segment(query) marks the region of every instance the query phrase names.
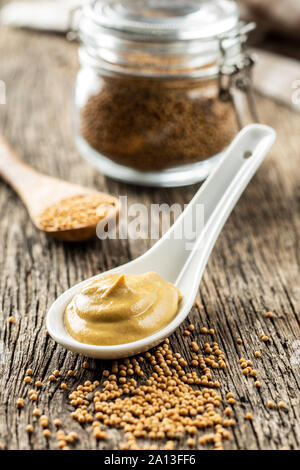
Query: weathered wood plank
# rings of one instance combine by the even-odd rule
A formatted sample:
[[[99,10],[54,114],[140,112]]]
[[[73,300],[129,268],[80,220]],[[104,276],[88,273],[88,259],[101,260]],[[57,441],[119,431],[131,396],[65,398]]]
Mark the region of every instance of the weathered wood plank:
[[[226,354],[228,367],[226,373],[216,372],[215,376],[221,383],[221,396],[233,390],[238,398],[234,413],[237,423],[227,449],[275,449],[300,447],[299,406],[300,359],[299,354],[300,327],[299,322],[299,237],[300,227],[299,210],[300,190],[298,169],[300,153],[299,116],[266,100],[258,99],[262,120],[278,129],[278,142],[245,193],[226,225],[213,253],[199,290],[200,309],[194,308],[189,318],[197,327],[208,325],[215,329],[216,337]],[[149,240],[127,241],[108,240],[74,245],[58,243],[35,231],[18,197],[1,180],[0,185],[0,344],[1,348],[0,371],[0,441],[5,449],[35,449],[56,448],[55,436],[46,442],[39,427],[31,437],[26,436],[25,427],[32,419],[33,404],[27,402],[23,410],[17,411],[15,405],[17,397],[27,396],[28,388],[23,382],[26,369],[31,366],[35,378],[45,381],[46,385],[39,397],[38,407],[51,418],[61,417],[67,430],[76,430],[80,438],[76,448],[117,448],[122,438],[120,431],[110,431],[107,443],[96,444],[88,431],[72,420],[66,392],[59,390],[59,383],[49,384],[47,378],[55,368],[61,369],[63,376],[69,368],[76,370],[76,377],[67,379],[71,388],[88,379],[100,379],[104,364],[99,361],[90,361],[91,369],[82,369],[84,358],[65,351],[45,335],[45,314],[56,296],[78,281],[124,262],[144,252],[151,244]],[[12,143],[28,162],[41,171],[84,185],[93,186],[116,195],[128,195],[129,202],[142,202],[149,206],[153,202],[188,203],[198,186],[173,190],[162,190],[131,187],[103,178],[83,161],[74,148],[71,132],[72,88],[77,68],[76,45],[66,43],[63,38],[20,31],[3,30],[0,39],[0,78],[7,84],[7,105],[0,105],[0,130]],[[238,362],[242,355],[250,359],[256,349],[262,350],[262,358],[254,361],[263,385],[258,393],[252,382],[243,376]],[[173,349],[190,358],[189,340],[181,335],[188,321],[170,338]],[[281,398],[287,405],[287,411],[269,410],[265,404],[271,398],[276,404]],[[263,331],[271,337],[270,344],[261,343],[258,336]],[[254,418],[251,423],[244,420],[245,411],[252,411]],[[269,310],[275,311],[275,319],[266,319],[264,313]],[[198,343],[203,344],[208,338],[195,333]],[[8,325],[9,315],[15,315],[15,324]],[[244,343],[239,346],[235,340],[240,336]],[[179,443],[179,448],[185,448],[184,441]]]

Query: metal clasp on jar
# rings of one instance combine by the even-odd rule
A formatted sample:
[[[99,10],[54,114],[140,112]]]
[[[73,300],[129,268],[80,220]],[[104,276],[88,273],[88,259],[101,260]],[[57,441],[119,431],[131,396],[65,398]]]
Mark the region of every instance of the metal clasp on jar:
[[[221,54],[221,58],[219,68],[219,98],[223,101],[233,101],[233,93],[234,89],[242,91],[246,96],[251,118],[255,122],[259,122],[259,120],[254,96],[252,82],[252,69],[255,62],[254,56],[246,51],[245,50],[245,46],[248,35],[248,33],[255,28],[255,23],[251,23],[247,24],[243,24],[233,33],[229,35],[225,35],[219,38],[219,45]],[[240,52],[232,57],[229,57],[234,44],[235,47],[238,41],[240,47]],[[237,109],[236,109],[239,126],[242,127],[242,116],[240,116]],[[228,42],[231,42],[231,46],[228,46]]]

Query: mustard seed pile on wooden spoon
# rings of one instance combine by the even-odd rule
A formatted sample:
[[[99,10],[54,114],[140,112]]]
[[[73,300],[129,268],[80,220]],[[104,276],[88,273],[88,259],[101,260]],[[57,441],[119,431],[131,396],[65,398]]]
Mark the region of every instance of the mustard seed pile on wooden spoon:
[[[96,236],[96,228],[99,221],[107,221],[111,218],[117,219],[119,212],[119,201],[113,196],[42,174],[38,172],[23,162],[1,135],[0,137],[0,174],[16,191],[24,203],[35,226],[39,229],[58,239],[69,241],[84,241]]]
[[[116,198],[109,195],[98,192],[92,192],[87,194],[79,194],[62,200],[46,208],[38,217],[37,224],[40,229],[52,235],[56,238],[68,241],[83,241],[95,237],[97,225],[100,221],[115,217],[117,221],[119,210],[119,204]]]

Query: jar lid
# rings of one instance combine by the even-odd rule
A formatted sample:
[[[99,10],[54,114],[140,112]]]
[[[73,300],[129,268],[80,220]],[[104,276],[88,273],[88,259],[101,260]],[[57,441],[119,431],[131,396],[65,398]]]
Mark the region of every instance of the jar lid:
[[[203,39],[210,39],[224,34],[234,29],[238,23],[238,8],[236,2],[232,0],[97,0],[86,6],[86,14],[100,27],[118,32],[124,37],[130,40],[165,41]]]

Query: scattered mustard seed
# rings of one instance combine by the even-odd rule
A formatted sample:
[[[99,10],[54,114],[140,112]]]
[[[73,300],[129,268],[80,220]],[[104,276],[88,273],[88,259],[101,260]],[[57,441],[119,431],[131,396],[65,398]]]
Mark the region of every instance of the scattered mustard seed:
[[[24,405],[24,399],[22,398],[18,398],[16,404],[16,405],[18,408],[22,408]]]
[[[15,322],[15,320],[14,316],[10,316],[8,319],[8,322],[11,324]]]
[[[30,434],[32,433],[34,429],[32,425],[30,424],[26,426],[26,432]]]
[[[32,376],[33,372],[32,369],[28,369],[26,373],[27,376]]]
[[[265,342],[269,341],[269,337],[263,333],[260,335],[260,339]]]
[[[51,435],[51,431],[48,429],[44,429],[43,433],[44,437],[49,438]]]
[[[265,316],[268,318],[273,318],[274,316],[273,312],[269,311],[270,312],[266,312]]]
[[[195,445],[195,439],[193,438],[188,438],[186,442],[187,446],[190,447],[194,447]]]
[[[90,366],[89,362],[85,361],[84,363],[83,361],[83,367],[84,369],[88,369]]]
[[[254,355],[255,355],[256,358],[260,358],[261,357],[261,353],[259,351],[255,351]]]
[[[249,412],[245,415],[245,419],[248,420],[252,420],[253,418],[252,414]]]
[[[76,432],[70,432],[68,437],[73,441],[78,439],[78,436]]]
[[[40,418],[40,423],[42,427],[46,428],[48,425],[49,421],[47,416],[46,415],[42,415]]]
[[[65,448],[67,443],[66,442],[64,439],[60,439],[59,441],[58,439],[58,446],[60,449],[64,449]]]
[[[275,406],[275,405],[272,401],[268,401],[267,404],[267,405],[269,409],[273,409]]]
[[[278,408],[282,409],[286,407],[284,402],[282,401],[281,400],[278,404]]]
[[[238,338],[237,340],[237,344],[241,345],[243,342],[241,338]]]

